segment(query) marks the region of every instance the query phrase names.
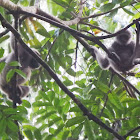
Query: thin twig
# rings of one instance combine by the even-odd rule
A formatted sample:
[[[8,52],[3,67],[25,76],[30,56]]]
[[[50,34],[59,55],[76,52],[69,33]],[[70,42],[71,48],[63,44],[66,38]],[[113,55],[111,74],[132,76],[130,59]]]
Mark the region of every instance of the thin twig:
[[[139,126],[135,128],[130,131],[125,135],[124,134],[124,138],[126,138],[132,134],[134,132],[140,129],[140,126]]]
[[[111,33],[99,27],[85,22],[81,21],[80,20],[80,24],[82,24],[87,25],[91,27],[99,30],[108,34],[112,34]]]
[[[9,30],[7,28],[6,30],[0,33],[0,38],[9,32]]]
[[[136,88],[128,81],[120,74],[116,72],[112,69],[109,70],[114,71],[115,74],[123,81],[129,86],[136,92],[140,95],[140,93],[137,88]]]

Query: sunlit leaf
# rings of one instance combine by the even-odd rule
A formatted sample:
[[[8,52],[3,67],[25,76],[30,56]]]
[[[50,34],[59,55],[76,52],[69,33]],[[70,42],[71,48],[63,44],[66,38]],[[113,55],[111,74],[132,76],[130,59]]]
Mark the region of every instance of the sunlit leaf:
[[[28,129],[23,131],[25,135],[28,139],[33,140],[33,135],[31,131],[31,130]]]

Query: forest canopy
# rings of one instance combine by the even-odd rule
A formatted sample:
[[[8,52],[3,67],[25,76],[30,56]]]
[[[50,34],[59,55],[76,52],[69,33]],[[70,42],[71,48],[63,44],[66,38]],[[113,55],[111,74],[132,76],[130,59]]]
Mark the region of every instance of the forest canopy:
[[[109,52],[109,48],[119,34],[124,33],[127,29],[132,35],[132,39],[136,44],[135,48],[140,48],[140,2],[137,0],[10,0],[0,0],[0,75],[7,65],[3,58],[8,58],[13,51],[17,60],[10,63],[11,69],[7,73],[6,77],[7,83],[12,79],[13,89],[10,94],[14,97],[10,98],[0,89],[0,140],[24,140],[22,139],[36,140],[118,140],[140,139],[140,88],[140,76],[139,63],[132,70],[125,72],[114,71],[111,67],[105,70],[100,67],[98,63],[96,54],[93,50],[94,47],[101,51],[101,54],[108,56],[114,63],[117,58]],[[27,74],[22,71],[23,64],[20,64],[18,51],[23,49],[41,65],[38,69],[33,69],[31,73],[31,77],[26,81],[24,85],[30,88],[29,94],[25,97],[21,99],[23,103],[17,101],[18,92],[17,85],[17,79],[19,75],[25,79],[27,78]],[[15,38],[15,46],[13,50],[11,46],[12,34]],[[26,59],[27,55],[24,55],[23,59]]]

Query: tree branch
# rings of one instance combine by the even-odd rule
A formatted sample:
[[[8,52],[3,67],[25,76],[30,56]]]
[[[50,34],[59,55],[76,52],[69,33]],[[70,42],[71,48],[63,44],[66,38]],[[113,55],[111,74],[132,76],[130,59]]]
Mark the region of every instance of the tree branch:
[[[126,30],[130,27],[135,24],[139,21],[140,21],[140,18],[139,18],[135,20],[132,20],[134,21],[122,29],[118,31],[115,33],[103,36],[99,36],[95,38],[102,39],[106,39],[114,37],[118,35]]]
[[[7,28],[6,30],[0,33],[0,38],[9,32],[9,30]]]
[[[140,126],[139,126],[135,128],[130,131],[125,135],[124,134],[124,138],[126,138],[131,135],[131,134],[139,129],[140,129]]]
[[[99,27],[85,22],[81,21],[80,20],[80,24],[88,25],[89,26],[93,28],[94,29],[95,28],[108,34],[112,34],[111,33]]]

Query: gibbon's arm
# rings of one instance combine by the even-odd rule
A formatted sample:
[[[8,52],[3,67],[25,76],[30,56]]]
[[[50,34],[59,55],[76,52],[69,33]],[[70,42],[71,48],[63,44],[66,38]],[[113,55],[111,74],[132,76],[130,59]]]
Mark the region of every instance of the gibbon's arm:
[[[109,59],[105,53],[101,52],[102,51],[97,48],[93,46],[92,45],[92,50],[94,53],[97,61],[100,67],[104,70],[109,69],[110,68],[110,64]]]

